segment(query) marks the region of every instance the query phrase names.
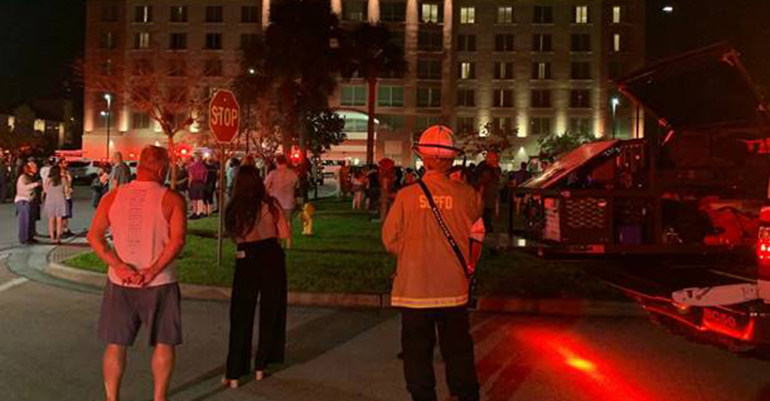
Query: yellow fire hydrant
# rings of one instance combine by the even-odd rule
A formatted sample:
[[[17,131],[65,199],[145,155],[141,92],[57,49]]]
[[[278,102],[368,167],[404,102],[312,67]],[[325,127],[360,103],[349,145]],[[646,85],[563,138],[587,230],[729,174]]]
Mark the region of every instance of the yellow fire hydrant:
[[[302,234],[306,236],[313,236],[313,216],[315,212],[315,208],[313,204],[308,202],[303,205],[301,216],[303,227]]]

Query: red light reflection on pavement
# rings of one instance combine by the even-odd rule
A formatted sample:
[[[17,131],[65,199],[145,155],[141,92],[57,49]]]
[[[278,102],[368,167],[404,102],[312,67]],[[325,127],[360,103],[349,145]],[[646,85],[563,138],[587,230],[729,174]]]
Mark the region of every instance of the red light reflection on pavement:
[[[617,370],[618,363],[623,361],[622,356],[614,357],[603,355],[600,351],[582,343],[568,333],[560,333],[551,329],[543,328],[532,329],[524,328],[515,332],[515,337],[523,344],[539,353],[542,362],[557,370],[566,370],[569,374],[560,376],[575,383],[581,392],[586,395],[585,399],[608,401],[663,401],[649,392],[647,388],[641,388],[627,380],[635,376],[633,371],[623,372]]]

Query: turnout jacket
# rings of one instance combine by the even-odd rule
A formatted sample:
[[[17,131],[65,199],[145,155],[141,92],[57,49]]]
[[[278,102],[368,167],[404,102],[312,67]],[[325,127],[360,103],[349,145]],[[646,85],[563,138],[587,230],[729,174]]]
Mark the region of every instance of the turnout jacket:
[[[419,185],[412,184],[399,191],[383,226],[382,237],[385,248],[397,256],[397,267],[391,295],[392,306],[411,308],[441,308],[465,305],[468,301],[468,282],[464,270],[437,222],[424,193]],[[472,225],[482,215],[480,198],[470,185],[451,180],[442,173],[427,172],[423,180],[429,189],[452,235],[459,246],[466,260],[469,260],[469,238]]]

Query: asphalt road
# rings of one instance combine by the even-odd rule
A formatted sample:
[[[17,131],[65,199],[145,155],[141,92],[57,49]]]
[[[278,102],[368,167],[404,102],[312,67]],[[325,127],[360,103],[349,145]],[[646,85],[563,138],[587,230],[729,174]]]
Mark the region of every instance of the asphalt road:
[[[515,315],[474,314],[472,331],[476,344],[476,359],[484,400],[559,401],[770,401],[770,362],[741,357],[712,346],[692,343],[642,319],[550,318]],[[236,390],[225,390],[218,386],[225,358],[228,304],[187,300],[183,301],[184,344],[179,348],[177,367],[172,383],[172,400],[246,400],[393,401],[410,399],[404,388],[400,361],[394,357],[399,350],[399,319],[395,312],[298,308],[290,308],[288,361],[264,382],[251,382]],[[73,400],[98,400],[102,398],[100,363],[102,345],[94,338],[101,291],[53,280],[40,271],[50,246],[41,245],[3,250],[0,263],[0,399],[4,401]],[[143,332],[129,355],[129,367],[124,382],[124,400],[146,400],[150,398],[149,350]],[[15,244],[15,224],[8,204],[0,206],[0,240],[3,246]],[[440,357],[435,356],[440,399],[448,399]],[[82,208],[74,227],[80,229],[87,227],[87,209]]]

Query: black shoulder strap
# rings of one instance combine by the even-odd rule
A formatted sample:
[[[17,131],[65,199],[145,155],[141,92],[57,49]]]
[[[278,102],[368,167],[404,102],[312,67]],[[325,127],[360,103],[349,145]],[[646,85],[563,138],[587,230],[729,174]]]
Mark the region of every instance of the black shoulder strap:
[[[422,180],[415,181],[419,184],[423,191],[431,208],[432,212],[443,233],[453,250],[467,278],[469,276],[466,261],[457,243],[453,237],[444,220],[442,215],[435,202],[432,195],[427,186]]]

